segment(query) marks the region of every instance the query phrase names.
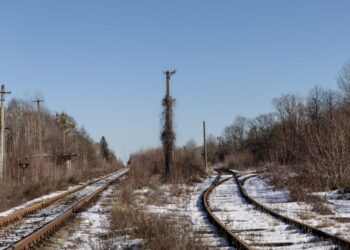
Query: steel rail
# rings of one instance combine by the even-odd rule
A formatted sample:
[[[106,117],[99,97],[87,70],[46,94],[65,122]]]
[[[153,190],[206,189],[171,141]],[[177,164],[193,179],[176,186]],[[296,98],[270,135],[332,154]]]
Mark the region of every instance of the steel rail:
[[[220,180],[223,170],[219,169],[215,169],[218,173],[218,175],[213,182],[210,187],[206,189],[203,193],[202,200],[204,209],[208,215],[209,220],[211,223],[215,225],[219,233],[221,233],[223,237],[227,240],[230,245],[235,247],[240,250],[249,250],[252,248],[249,246],[229,229],[217,218],[211,210],[208,200],[210,195],[215,187],[232,178],[226,178],[222,180]]]
[[[235,171],[230,171],[235,179],[239,188],[239,190],[243,198],[249,203],[254,205],[260,209],[264,212],[267,213],[280,220],[294,226],[299,229],[305,233],[310,233],[316,236],[320,237],[324,239],[330,240],[338,245],[344,249],[350,249],[350,240],[331,234],[319,229],[312,226],[296,220],[283,215],[268,207],[259,202],[250,196],[248,194],[245,190],[242,185],[245,181],[253,176],[244,179],[242,184],[239,180],[237,175]]]
[[[50,235],[63,225],[67,221],[75,216],[78,212],[89,204],[95,198],[110,185],[118,179],[125,175],[127,173],[127,169],[117,177],[107,182],[87,196],[81,199],[73,205],[68,208],[62,213],[52,220],[30,234],[24,238],[16,242],[10,247],[7,249],[19,250],[26,249],[38,243],[45,238]],[[110,175],[102,179],[108,178],[113,175]],[[121,173],[121,171],[118,172],[113,174]]]
[[[35,212],[51,205],[59,201],[65,197],[72,194],[77,192],[88,186],[101,180],[105,178],[107,178],[119,172],[120,171],[112,173],[111,173],[101,177],[99,177],[96,179],[91,180],[84,184],[79,185],[79,186],[67,191],[65,191],[55,196],[42,201],[36,203],[27,207],[22,208],[15,211],[5,216],[1,216],[0,219],[0,228],[5,226],[17,220],[26,216],[31,213]]]

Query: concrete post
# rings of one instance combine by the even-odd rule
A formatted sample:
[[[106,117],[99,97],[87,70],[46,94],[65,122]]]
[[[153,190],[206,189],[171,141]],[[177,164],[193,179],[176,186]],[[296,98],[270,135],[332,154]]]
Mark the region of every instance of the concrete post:
[[[41,100],[37,99],[39,100],[32,101],[36,103],[37,103],[37,112],[38,118],[37,116],[38,122],[37,120],[38,126],[38,152],[41,157],[43,151],[42,150],[42,137],[41,124],[40,113],[41,115],[40,110],[40,103],[45,101]]]
[[[0,103],[1,101],[0,122],[0,180],[2,181],[4,178],[4,171],[5,153],[5,96],[6,94],[10,94],[12,92],[6,92],[5,89],[5,85],[1,85],[1,98]]]
[[[206,125],[204,120],[203,122],[203,150],[204,150],[203,154],[204,158],[205,172],[207,172],[208,168],[207,153],[206,135]]]

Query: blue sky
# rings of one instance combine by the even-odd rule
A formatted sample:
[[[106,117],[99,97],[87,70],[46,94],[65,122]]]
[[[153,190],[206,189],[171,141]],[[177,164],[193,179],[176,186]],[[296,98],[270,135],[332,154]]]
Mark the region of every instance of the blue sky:
[[[74,116],[78,123],[84,126],[96,141],[104,134],[112,147],[121,158],[127,158],[128,154],[139,149],[159,145],[161,102],[165,89],[163,70],[176,68],[178,72],[172,80],[172,92],[177,101],[175,116],[179,146],[191,138],[201,143],[201,127],[203,119],[207,121],[208,132],[217,135],[221,134],[223,128],[231,123],[236,115],[251,117],[271,111],[271,99],[285,93],[305,94],[314,85],[336,88],[336,78],[342,66],[350,56],[350,1],[319,0],[309,1],[300,0],[232,1],[186,0],[172,1],[62,0],[58,1],[36,0],[0,0],[0,82],[5,84],[13,93],[12,97],[28,97],[40,93],[45,96],[47,106],[54,111],[65,111]]]

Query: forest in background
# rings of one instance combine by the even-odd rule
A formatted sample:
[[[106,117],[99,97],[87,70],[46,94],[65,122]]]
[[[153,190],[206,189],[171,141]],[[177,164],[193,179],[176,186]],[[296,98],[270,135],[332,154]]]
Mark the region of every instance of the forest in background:
[[[313,191],[330,190],[337,189],[343,191],[350,191],[350,60],[342,68],[338,76],[338,89],[327,89],[317,86],[311,89],[306,97],[293,94],[285,94],[272,100],[273,111],[269,113],[260,115],[252,119],[241,116],[236,117],[231,125],[225,127],[221,136],[207,135],[207,144],[208,160],[211,164],[224,163],[229,167],[241,168],[250,167],[264,167],[271,176],[274,183],[277,187],[299,190],[298,185]],[[192,139],[186,145],[175,149],[174,159],[176,163],[174,168],[177,182],[187,182],[186,179],[196,179],[197,173],[204,170],[203,148],[197,145]],[[136,171],[145,175],[164,174],[164,160],[160,149],[154,149],[133,154],[129,163],[131,167],[142,169],[145,171]],[[139,162],[143,164],[135,164],[135,158]]]
[[[270,113],[260,115],[252,119],[248,119],[242,116],[236,117],[233,123],[225,128],[222,136],[216,137],[211,135],[208,139],[208,148],[209,160],[213,163],[225,160],[229,165],[242,166],[271,166],[275,183],[281,186],[292,185],[301,185],[312,190],[326,190],[333,189],[350,190],[350,61],[343,66],[338,79],[338,89],[324,89],[317,86],[310,90],[305,98],[292,94],[286,94],[273,99],[272,103],[274,111]]]
[[[5,159],[4,180],[0,185],[0,196],[1,206],[1,210],[27,200],[55,190],[61,189],[70,185],[98,176],[109,173],[123,166],[123,164],[109,148],[105,137],[102,137],[100,142],[97,143],[92,140],[84,128],[78,128],[76,122],[73,117],[64,112],[54,114],[44,107],[38,112],[35,102],[19,99],[11,99],[6,110],[5,122],[6,126],[5,139]],[[41,133],[41,148],[39,139]]]

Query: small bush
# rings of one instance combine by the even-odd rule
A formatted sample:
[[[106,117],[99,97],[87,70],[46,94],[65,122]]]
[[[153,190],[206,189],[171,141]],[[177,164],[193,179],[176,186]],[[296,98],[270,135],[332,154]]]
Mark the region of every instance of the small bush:
[[[254,159],[253,155],[248,151],[246,150],[242,150],[244,151],[237,152],[233,154],[227,155],[225,158],[225,164],[228,168],[243,169],[249,167],[253,165]]]
[[[133,155],[131,158],[129,166],[130,170],[129,175],[136,188],[147,186],[154,188],[164,181],[165,167],[163,150],[159,149],[151,149],[153,150],[142,151]],[[194,150],[177,149],[175,153],[175,163],[172,172],[172,183],[190,183],[198,181],[207,174],[203,171],[203,163],[198,152]]]

